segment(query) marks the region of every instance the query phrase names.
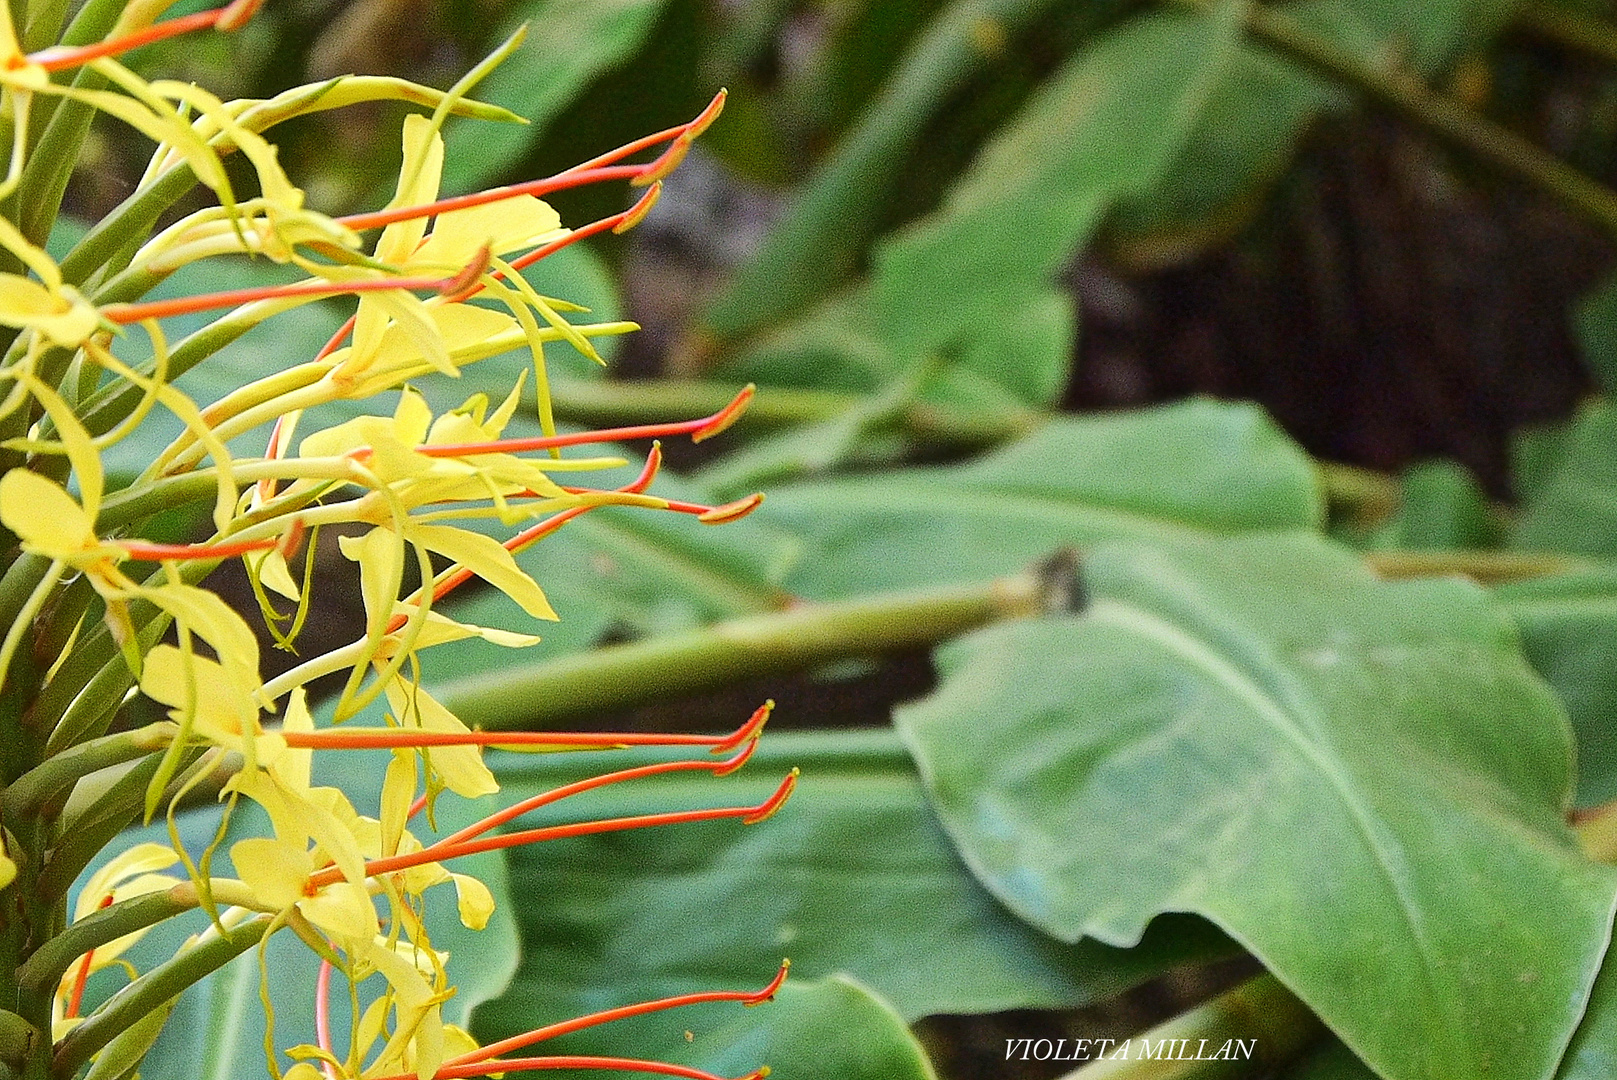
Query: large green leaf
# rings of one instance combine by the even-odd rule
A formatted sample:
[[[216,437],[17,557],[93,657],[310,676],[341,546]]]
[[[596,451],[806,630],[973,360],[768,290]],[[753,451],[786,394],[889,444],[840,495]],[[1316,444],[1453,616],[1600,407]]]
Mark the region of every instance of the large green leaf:
[[[1603,401],[1587,405],[1556,446],[1553,464],[1541,470],[1541,477],[1525,503],[1511,541],[1516,548],[1596,556],[1617,556],[1617,408]]]
[[[1501,586],[1495,591],[1498,600],[1521,634],[1523,651],[1540,675],[1550,683],[1566,708],[1577,736],[1578,756],[1577,803],[1588,807],[1617,797],[1617,727],[1612,721],[1617,712],[1617,568],[1609,566]]]
[[[1476,587],[1456,579],[1380,583],[1348,552],[1311,535],[1233,537],[1168,546],[1118,545],[1094,553],[1085,571],[1093,602],[1084,614],[995,626],[938,651],[942,683],[935,695],[896,714],[944,822],[977,874],[1014,910],[1057,937],[1131,944],[1158,911],[1200,912],[1231,932],[1388,1080],[1549,1077],[1576,1027],[1608,941],[1617,874],[1584,858],[1562,818],[1571,793],[1571,735],[1563,712],[1520,655],[1513,630]]]
[[[1107,208],[1121,195],[1146,188],[1172,157],[1238,40],[1240,4],[1225,2],[1207,14],[1160,10],[1136,18],[1094,40],[1054,75],[1016,119],[987,146],[938,211],[884,241],[876,250],[871,279],[749,350],[734,366],[737,372],[790,371],[779,354],[799,350],[804,336],[847,357],[799,370],[793,384],[841,386],[863,368],[866,390],[882,384],[919,358],[934,353],[964,361],[1017,395],[1037,394],[1032,403],[1046,403],[1068,361],[1067,334],[1045,330],[1055,309],[1043,299],[1059,266],[1087,241]],[[1000,342],[1017,342],[1010,355],[999,355]],[[1043,307],[1029,320],[1029,303]]]
[[[766,798],[790,766],[803,769],[797,792],[777,815],[752,827],[724,821],[558,841],[511,851],[510,870],[515,894],[544,898],[518,909],[524,960],[507,993],[478,1010],[479,1031],[499,1036],[540,1021],[665,995],[760,985],[788,955],[795,980],[845,971],[877,990],[905,1016],[1072,1006],[1109,996],[1175,963],[1220,954],[1229,944],[1198,919],[1164,918],[1137,950],[1117,950],[1092,942],[1065,946],[1015,919],[983,890],[959,861],[925,803],[913,766],[891,732],[789,733],[767,736],[744,774],[722,778],[669,775],[579,797],[566,817],[613,817],[691,807],[749,804]],[[590,759],[492,757],[508,797],[527,796],[618,765]]]
[[[471,191],[494,182],[523,158],[548,121],[572,101],[592,79],[632,55],[641,45],[666,0],[531,0],[517,8],[518,21],[526,22],[528,33],[524,43],[479,86],[477,97],[506,107],[530,121],[532,126],[461,122],[450,126],[446,134],[444,186],[448,192]]]
[[[898,469],[884,474],[797,485],[776,490],[755,516],[802,538],[807,552],[787,583],[795,592],[815,598],[948,581],[979,580],[1014,571],[1061,548],[1123,537],[1178,537],[1210,532],[1317,527],[1323,515],[1312,466],[1302,452],[1256,407],[1195,400],[1161,408],[1094,417],[1054,419],[1031,435],[977,461],[955,467]]]

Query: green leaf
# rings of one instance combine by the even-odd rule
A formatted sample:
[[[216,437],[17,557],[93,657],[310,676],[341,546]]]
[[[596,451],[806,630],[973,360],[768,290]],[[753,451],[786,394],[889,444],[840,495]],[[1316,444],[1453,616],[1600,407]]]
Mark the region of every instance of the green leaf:
[[[523,818],[522,827],[562,819],[607,818],[693,807],[755,804],[768,796],[791,766],[803,769],[798,789],[778,814],[754,826],[722,821],[569,839],[509,851],[514,892],[544,899],[518,908],[523,961],[506,994],[482,1007],[476,1017],[480,1033],[500,1037],[547,1020],[667,995],[762,986],[786,955],[792,959],[792,981],[846,971],[877,991],[905,1016],[1074,1006],[1106,998],[1175,964],[1227,953],[1228,943],[1201,921],[1168,916],[1152,926],[1145,945],[1125,952],[1089,941],[1075,946],[1056,942],[1011,916],[971,878],[928,810],[913,766],[891,732],[864,731],[768,734],[744,773],[726,778],[667,774],[580,797],[578,807]],[[506,798],[521,798],[623,765],[597,757],[492,755]]]
[[[1088,936],[1126,947],[1159,911],[1196,911],[1232,933],[1386,1080],[1549,1077],[1576,1027],[1609,938],[1617,874],[1583,857],[1562,817],[1571,793],[1571,735],[1560,707],[1522,659],[1512,629],[1476,587],[1457,579],[1380,583],[1347,550],[1302,534],[1109,547],[1092,555],[1085,574],[1093,599],[1085,614],[994,626],[939,650],[940,690],[895,715],[945,824],[975,871],[1018,914],[1065,941]]]
[[[1324,513],[1312,466],[1304,454],[1257,407],[1196,400],[1154,409],[1084,418],[1057,417],[1033,434],[975,462],[958,466],[896,470],[878,475],[804,484],[776,489],[755,517],[803,539],[807,551],[786,584],[796,593],[815,598],[941,582],[982,580],[1018,570],[1058,549],[1120,537],[1167,538],[1211,532],[1318,527]]]
[[[883,244],[877,253],[871,301],[878,325],[901,352],[923,352],[949,345],[975,326],[991,323],[996,313],[1020,307],[1030,286],[1043,285],[1087,238],[1112,199],[1148,186],[1174,154],[1231,54],[1239,35],[1241,4],[1222,3],[1207,17],[1179,12],[1154,12],[1130,21],[1084,50],[1050,81],[1011,126],[984,150],[940,211]]]
[[[1503,611],[1514,621],[1520,634],[1523,651],[1537,672],[1551,685],[1566,708],[1576,734],[1578,769],[1576,803],[1589,807],[1617,797],[1617,727],[1611,720],[1617,713],[1617,568],[1609,566],[1501,586],[1494,591]]]
[[[1340,111],[1353,101],[1341,89],[1256,45],[1244,45],[1215,89],[1176,159],[1153,188],[1123,202],[1111,223],[1119,250],[1130,263],[1147,266],[1171,263],[1234,236],[1262,204],[1270,186],[1286,171],[1310,122],[1325,111]],[[1481,47],[1501,30],[1518,4],[1517,0],[1440,0],[1414,4],[1403,0],[1300,0],[1286,5],[1288,15],[1309,32],[1364,61],[1379,64],[1393,62],[1427,76],[1434,75],[1464,51]]]
[[[444,191],[454,193],[487,187],[524,158],[546,124],[567,105],[595,78],[638,51],[666,0],[530,0],[517,9],[517,19],[527,23],[528,33],[522,45],[478,87],[478,98],[508,108],[529,120],[532,126],[462,122],[450,125],[445,135]]]
[[[1606,1080],[1617,1073],[1617,963],[1607,962],[1602,968],[1589,1000],[1588,1009],[1555,1075],[1556,1080]],[[1292,1070],[1283,1073],[1283,1080],[1377,1080],[1376,1074],[1340,1042],[1333,1037]]]
[[[1597,557],[1617,555],[1617,409],[1607,402],[1596,402],[1585,407],[1562,438],[1555,459],[1525,503],[1510,543],[1518,549],[1559,552]]]
[[[1470,471],[1458,463],[1447,460],[1435,460],[1412,465],[1401,478],[1401,504],[1395,516],[1377,531],[1369,547],[1409,550],[1472,550],[1497,547],[1499,529],[1495,524],[1486,494]]]
[[[1602,389],[1609,395],[1617,388],[1617,275],[1605,280],[1581,299],[1574,311],[1573,326],[1585,364]]]
[[[849,275],[902,174],[903,166],[931,117],[993,54],[982,46],[985,25],[996,35],[1015,34],[1051,6],[1048,0],[956,0],[936,12],[885,80],[879,93],[766,238],[760,250],[711,307],[704,320],[709,329],[722,336],[738,336],[790,315]],[[915,17],[910,5],[865,4],[878,31],[895,22],[901,31]],[[884,50],[879,32],[849,39],[863,50]],[[826,93],[835,96],[848,92],[845,85],[827,79]]]
[[[1145,189],[1172,157],[1238,41],[1240,3],[1220,3],[1209,16],[1182,11],[1157,11],[1128,21],[1082,50],[1047,82],[1018,117],[983,151],[937,212],[878,244],[870,282],[833,299],[805,316],[802,328],[788,327],[748,350],[730,370],[751,377],[794,367],[780,352],[809,347],[844,355],[788,376],[788,384],[870,390],[919,357],[937,353],[997,382],[1027,403],[1049,403],[1066,379],[1071,327],[1062,328],[1049,286],[1060,265],[1088,241],[1107,208],[1121,195]],[[1001,351],[1006,339],[1015,343],[1008,356]]]

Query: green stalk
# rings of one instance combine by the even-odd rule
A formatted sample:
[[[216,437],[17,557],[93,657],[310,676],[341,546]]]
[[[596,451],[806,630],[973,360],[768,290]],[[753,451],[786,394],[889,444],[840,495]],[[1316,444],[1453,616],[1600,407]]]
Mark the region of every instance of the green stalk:
[[[1435,92],[1413,75],[1374,66],[1299,27],[1288,14],[1272,6],[1253,4],[1247,8],[1246,27],[1255,38],[1287,58],[1357,90],[1391,112],[1419,126],[1437,138],[1553,196],[1617,235],[1617,193],[1553,156],[1520,135]]]
[[[1264,973],[1186,1013],[1127,1041],[1127,1058],[1102,1058],[1064,1076],[1060,1080],[1217,1080],[1270,1073],[1303,1052],[1325,1029],[1319,1020],[1272,976]],[[1183,1060],[1179,1058],[1217,1053],[1227,1040],[1245,1039],[1254,1052],[1249,1060]],[[1118,1040],[1106,1053],[1118,1053],[1125,1040]],[[1141,1052],[1142,1039],[1158,1052],[1153,1057],[1151,1048]]]
[[[1569,556],[1533,552],[1388,550],[1367,552],[1363,557],[1370,569],[1382,578],[1390,580],[1440,576],[1465,576],[1483,585],[1495,585],[1564,573],[1588,567],[1588,561]]]
[[[784,612],[736,619],[689,631],[564,657],[444,686],[440,700],[471,727],[493,730],[514,730],[706,691],[752,677],[802,671],[836,660],[929,645],[995,620],[1037,613],[1044,606],[1045,586],[1036,574],[1027,574],[982,585],[896,593],[833,603],[809,604]]]
[[[31,993],[48,994],[57,986],[61,978],[85,953],[133,932],[147,928],[198,906],[195,887],[187,883],[180,887],[134,897],[97,911],[71,924],[61,933],[44,943],[16,972],[16,985]]]
[[[163,720],[135,730],[112,734],[78,744],[47,759],[17,779],[0,794],[0,810],[8,821],[37,815],[48,802],[82,778],[100,770],[134,760],[169,747],[178,731],[177,725]]]
[[[53,1061],[52,1075],[62,1080],[72,1077],[90,1058],[121,1032],[153,1012],[160,1009],[186,989],[256,945],[263,939],[274,921],[268,917],[256,917],[220,935],[181,952],[126,986],[62,1040]]]

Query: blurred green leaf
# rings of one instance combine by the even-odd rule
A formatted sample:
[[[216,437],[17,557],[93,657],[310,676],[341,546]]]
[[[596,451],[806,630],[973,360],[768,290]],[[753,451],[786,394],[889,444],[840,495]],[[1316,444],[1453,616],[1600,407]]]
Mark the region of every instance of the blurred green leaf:
[[[1455,579],[1382,583],[1350,553],[1314,536],[1297,534],[1107,547],[1091,556],[1084,575],[1093,599],[1084,614],[993,626],[939,650],[940,690],[895,714],[946,827],[987,886],[1023,917],[1066,941],[1088,936],[1126,947],[1161,910],[1200,912],[1230,931],[1387,1080],[1549,1076],[1576,1028],[1608,942],[1617,874],[1583,857],[1562,816],[1571,792],[1571,735],[1563,712],[1520,655],[1513,630],[1476,587]]]
[[[1021,569],[1061,548],[1120,537],[1165,538],[1212,532],[1319,527],[1324,512],[1310,460],[1261,410],[1251,406],[1196,400],[1148,410],[1080,418],[1056,417],[1031,435],[967,465],[901,469],[874,475],[799,484],[774,490],[755,517],[803,540],[806,554],[786,582],[794,592],[816,599],[950,581],[984,580]]]
[[[904,161],[927,122],[952,91],[992,58],[992,50],[984,48],[984,35],[1012,34],[1050,7],[1050,0],[954,0],[930,19],[920,35],[883,82],[880,91],[749,262],[704,315],[709,330],[723,337],[744,334],[793,313],[851,274],[873,228],[880,222],[884,201],[899,180]],[[843,63],[863,67],[853,56],[859,52],[888,53],[891,39],[902,36],[916,14],[916,5],[867,4],[869,19],[890,33],[855,34],[839,56]],[[851,92],[837,79],[826,80],[832,94]]]
[[[533,0],[518,6],[515,21],[526,22],[529,35],[521,46],[478,87],[478,98],[508,108],[531,121],[531,127],[459,121],[446,130],[444,190],[452,194],[490,186],[526,157],[548,123],[596,77],[632,56],[641,46],[667,0]]]
[[[1155,186],[1124,201],[1111,223],[1118,252],[1132,265],[1151,266],[1175,262],[1235,235],[1258,208],[1269,187],[1287,168],[1309,123],[1324,111],[1341,109],[1353,101],[1350,95],[1257,45],[1243,45],[1198,118],[1180,153]],[[1483,46],[1504,27],[1520,0],[1436,0],[1430,3],[1410,3],[1405,0],[1301,0],[1286,5],[1287,14],[1311,33],[1368,62],[1399,65],[1431,78],[1460,55]]]
[[[1555,689],[1573,724],[1578,747],[1577,804],[1588,807],[1617,797],[1617,726],[1611,721],[1617,714],[1617,567],[1605,567],[1500,586],[1494,591],[1502,607],[1519,629],[1524,653],[1540,675]]]
[[[1062,330],[1049,285],[1059,266],[1087,241],[1107,208],[1119,197],[1148,187],[1173,156],[1238,42],[1240,3],[1225,2],[1207,16],[1181,11],[1158,11],[1140,16],[1094,40],[1044,85],[1018,117],[986,147],[937,212],[878,244],[871,280],[809,312],[801,321],[766,335],[733,363],[731,371],[764,381],[768,373],[792,384],[868,390],[918,358],[936,353],[989,377],[1026,403],[1048,404],[1059,394],[1070,359],[1071,325]],[[799,273],[772,275],[795,289]],[[801,364],[805,348],[820,361],[811,367]],[[1017,343],[1008,356],[1000,353],[1006,340]],[[754,296],[736,310],[764,302]]]
[[[1510,544],[1517,549],[1568,553],[1595,557],[1617,556],[1617,409],[1605,401],[1586,405],[1556,445],[1544,447],[1553,453],[1553,466],[1543,462],[1537,475],[1543,477],[1529,489]]]
[[[1607,279],[1584,296],[1573,311],[1573,326],[1585,364],[1604,392],[1609,395],[1617,390],[1617,275]]]
[[[791,957],[793,980],[847,972],[878,991],[904,1016],[1075,1006],[1110,996],[1173,965],[1229,954],[1230,943],[1201,920],[1170,916],[1153,925],[1143,946],[1126,952],[1092,942],[1064,945],[1023,924],[992,899],[959,861],[926,805],[913,765],[890,731],[768,734],[743,774],[720,778],[687,774],[650,778],[582,797],[560,817],[551,810],[522,819],[522,828],[582,816],[607,818],[701,806],[743,805],[767,798],[790,766],[803,769],[798,789],[780,813],[752,827],[724,821],[577,838],[510,850],[510,871],[515,893],[544,899],[518,908],[524,960],[506,993],[477,1011],[478,1030],[494,1038],[541,1022],[659,996],[761,986],[785,956]],[[502,755],[492,758],[507,798],[522,798],[620,765],[580,757]],[[683,1012],[669,1015],[675,1031],[687,1025]]]
[[[1401,479],[1401,503],[1395,516],[1376,532],[1369,547],[1409,550],[1471,550],[1497,547],[1500,536],[1486,495],[1472,473],[1462,465],[1447,459],[1416,463],[1405,471]]]

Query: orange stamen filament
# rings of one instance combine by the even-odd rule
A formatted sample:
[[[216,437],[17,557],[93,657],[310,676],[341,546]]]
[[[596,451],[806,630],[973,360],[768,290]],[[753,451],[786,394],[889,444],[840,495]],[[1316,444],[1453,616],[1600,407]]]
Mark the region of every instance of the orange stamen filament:
[[[448,732],[409,728],[394,728],[368,731],[333,729],[310,731],[283,731],[279,734],[290,749],[366,749],[471,745],[490,747],[509,746],[550,746],[572,748],[618,749],[633,746],[709,746],[713,753],[727,753],[753,737],[766,720],[773,703],[769,702],[758,710],[734,732],[724,736],[672,733],[589,732],[510,732],[488,731]]]
[[[90,972],[95,951],[91,949],[82,958],[76,975],[65,1015],[69,1018],[79,1017],[83,997]],[[105,909],[113,903],[113,896],[109,894],[103,896],[98,905],[98,909]]]
[[[568,522],[595,507],[585,506],[566,510],[542,521],[505,541],[503,546],[514,555],[525,550],[540,539],[555,532]],[[655,477],[660,467],[662,458],[660,446],[654,445],[640,474],[633,482],[615,490],[626,493],[642,493]],[[448,571],[434,584],[432,597],[434,605],[474,575],[465,567],[457,567]],[[390,621],[385,632],[391,634],[402,628],[408,620],[406,616],[396,614]],[[420,589],[405,601],[412,606],[419,602]]]
[[[372,279],[346,282],[305,282],[286,285],[253,287],[142,303],[108,305],[100,311],[102,315],[115,324],[126,325],[150,318],[162,318],[230,307],[261,300],[308,296],[319,297],[389,290],[452,290],[457,284],[456,278],[428,277]]]
[[[730,426],[741,414],[754,396],[755,387],[749,384],[725,407],[712,415],[694,420],[675,423],[640,425],[573,433],[475,443],[429,445],[414,448],[415,452],[431,457],[457,457],[497,453],[513,453],[594,443],[690,434],[694,441],[700,441]]]
[[[544,1027],[485,1046],[447,1061],[446,1065],[453,1066],[481,1061],[589,1027],[639,1015],[708,1002],[735,1001],[750,1007],[771,1000],[786,979],[790,965],[789,961],[784,961],[772,981],[759,992],[726,991],[693,993],[654,1000],[591,1014]]]
[[[113,541],[118,546],[125,550],[130,558],[143,561],[175,561],[228,558],[276,547],[280,541],[276,539],[187,545],[177,544],[150,543],[141,541]]]
[[[797,773],[795,769],[788,774],[770,797],[756,806],[728,807],[633,816],[524,830],[471,840],[452,846],[436,844],[420,851],[372,860],[366,863],[366,876],[379,876],[430,863],[532,843],[602,833],[739,817],[746,824],[754,824],[773,814],[789,797],[796,784]],[[310,876],[308,887],[316,889],[336,883],[341,877],[341,870],[331,865]]]
[[[263,0],[238,1],[224,7],[180,17],[152,25],[123,36],[88,45],[76,47],[53,46],[29,55],[27,61],[52,72],[78,67],[100,58],[116,55],[169,38],[225,24],[220,29],[235,29],[252,16]]]
[[[684,771],[708,771],[717,776],[726,775],[740,768],[751,756],[756,744],[755,739],[747,743],[734,757],[720,761],[687,760],[659,763],[607,773],[560,787],[522,801],[487,817],[438,842],[434,846],[450,847],[470,840],[490,830],[533,811],[575,795],[602,787],[652,776]]]

